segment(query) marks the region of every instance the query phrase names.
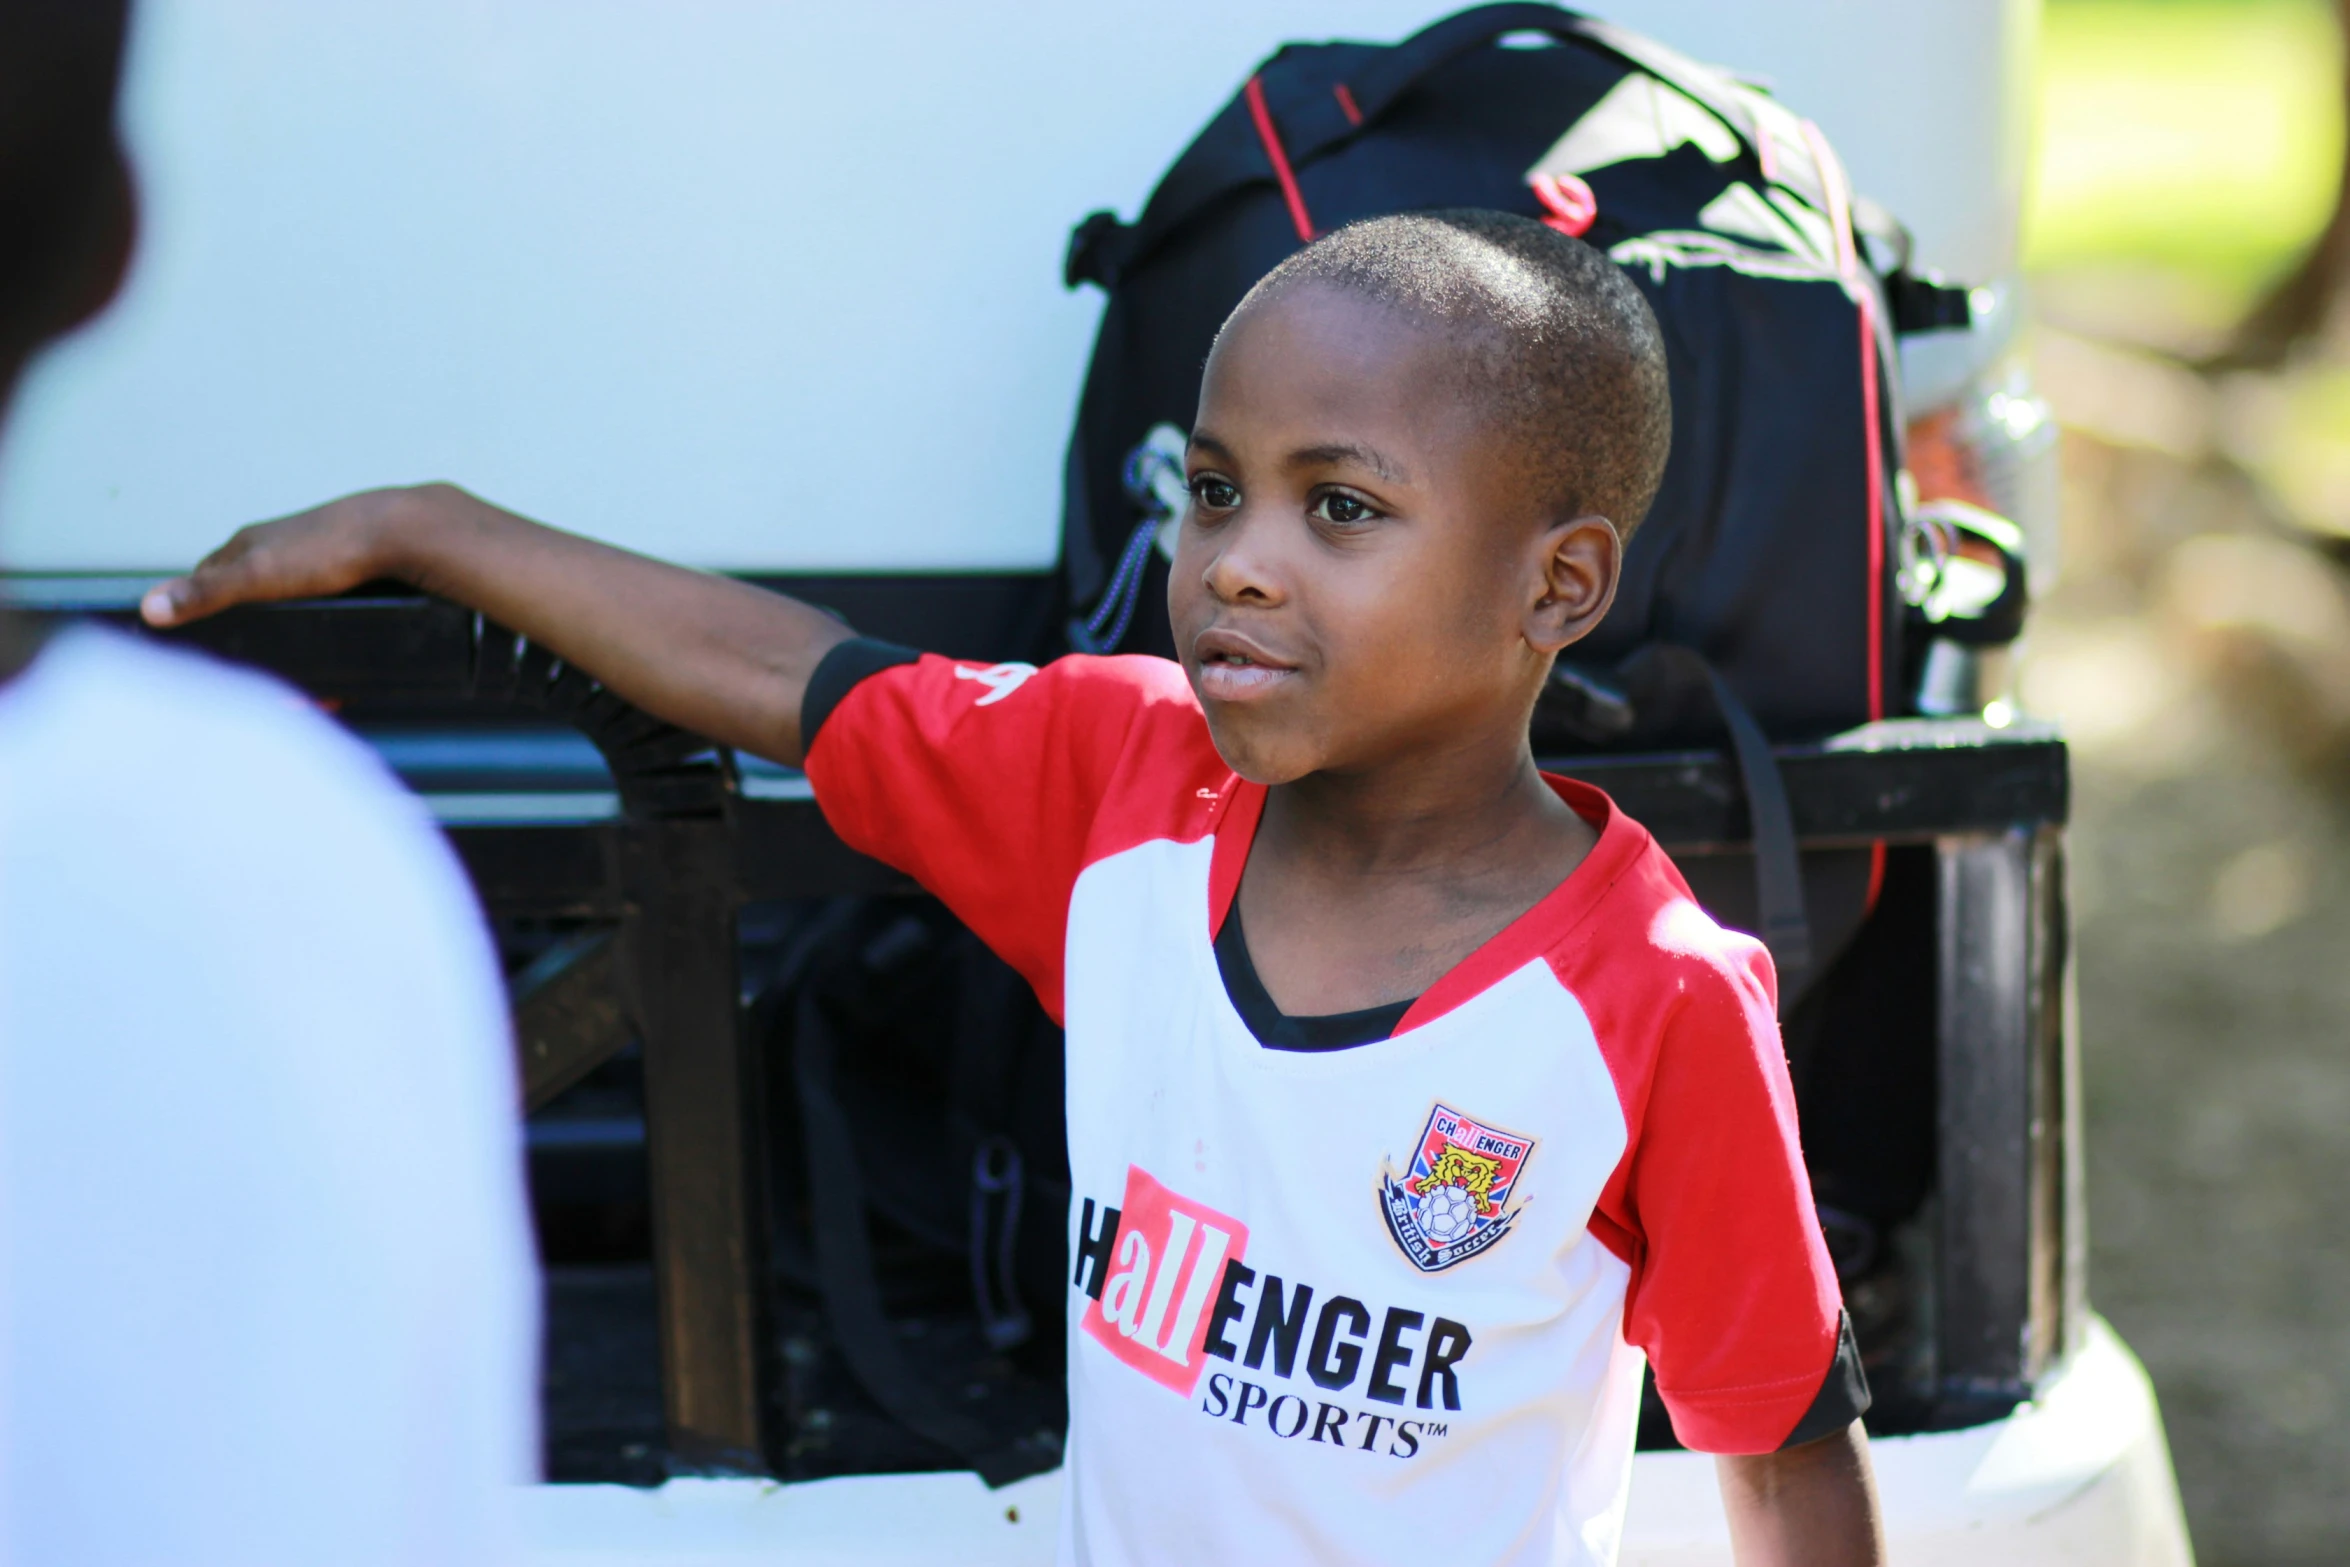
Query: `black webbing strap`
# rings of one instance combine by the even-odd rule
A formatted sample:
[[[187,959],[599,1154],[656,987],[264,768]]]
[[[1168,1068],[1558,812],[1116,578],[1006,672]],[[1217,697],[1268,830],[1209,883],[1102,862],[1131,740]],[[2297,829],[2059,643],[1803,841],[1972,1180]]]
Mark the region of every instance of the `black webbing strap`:
[[[1054,1467],[1060,1456],[1036,1441],[1006,1439],[948,1405],[906,1359],[885,1313],[871,1248],[856,1147],[833,1083],[838,1038],[813,989],[799,997],[794,1023],[794,1069],[801,1102],[814,1248],[827,1322],[835,1342],[854,1377],[893,1420],[959,1457],[993,1488]]]
[[[1764,732],[1718,671],[1707,662],[1705,670],[1719,710],[1729,733],[1749,812],[1761,938],[1771,955],[1778,979],[1779,1012],[1783,1016],[1808,985],[1813,965],[1811,934],[1804,896],[1799,851],[1784,781]]]
[[[1894,331],[1902,335],[1936,331],[1969,329],[1973,324],[1972,291],[1964,287],[1947,284],[1934,277],[1919,277],[1904,270],[1894,272],[1884,280]]]

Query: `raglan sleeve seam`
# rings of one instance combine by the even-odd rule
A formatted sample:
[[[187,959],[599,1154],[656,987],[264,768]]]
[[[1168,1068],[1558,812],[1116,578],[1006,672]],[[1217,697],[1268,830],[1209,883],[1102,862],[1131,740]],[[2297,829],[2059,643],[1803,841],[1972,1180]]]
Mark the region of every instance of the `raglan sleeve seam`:
[[[1146,709],[1168,699],[1167,681],[1145,661],[1067,658],[1042,667],[1016,663],[985,666],[928,654],[900,665],[886,645],[875,645],[884,662],[843,691],[810,745],[805,766],[820,811],[844,845],[901,869],[937,897],[1032,984],[1049,1012],[1059,1016],[1068,898],[1083,868],[1097,854],[1104,809],[1129,786],[1138,755],[1149,752]]]

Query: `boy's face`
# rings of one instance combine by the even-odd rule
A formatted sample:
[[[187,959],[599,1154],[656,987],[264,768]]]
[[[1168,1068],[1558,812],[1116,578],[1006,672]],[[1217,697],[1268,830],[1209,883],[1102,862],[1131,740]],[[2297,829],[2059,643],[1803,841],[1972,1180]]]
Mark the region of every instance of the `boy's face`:
[[[1302,281],[1254,303],[1227,327],[1208,363],[1187,464],[1193,500],[1181,526],[1168,595],[1176,645],[1222,755],[1242,776],[1266,785],[1487,746],[1521,747],[1529,710],[1554,653],[1596,625],[1613,595],[1619,552],[1615,531],[1602,519],[1544,517],[1525,462],[1487,416],[1465,356],[1444,332],[1332,285]]]

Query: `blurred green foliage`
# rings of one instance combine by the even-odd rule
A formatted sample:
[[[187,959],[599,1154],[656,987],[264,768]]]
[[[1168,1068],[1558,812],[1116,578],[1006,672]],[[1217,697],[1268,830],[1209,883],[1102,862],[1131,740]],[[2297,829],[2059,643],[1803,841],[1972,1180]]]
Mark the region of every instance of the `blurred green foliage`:
[[[2047,0],[2039,54],[2032,192],[2026,212],[2025,262],[2033,271],[2154,265],[2175,269],[2242,301],[2289,265],[2323,227],[2333,203],[2344,143],[2342,43],[2331,7],[2318,0]]]

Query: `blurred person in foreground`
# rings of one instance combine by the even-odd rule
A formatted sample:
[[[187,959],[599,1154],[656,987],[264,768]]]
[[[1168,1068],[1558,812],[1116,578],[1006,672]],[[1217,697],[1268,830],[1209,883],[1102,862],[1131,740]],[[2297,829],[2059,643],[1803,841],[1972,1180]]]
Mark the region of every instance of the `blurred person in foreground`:
[[[535,1309],[502,987],[467,886],[428,820],[363,748],[282,686],[88,626],[48,634],[0,607],[0,1559],[16,1564],[409,1563],[454,1567],[506,1557],[513,1488],[534,1466]],[[37,351],[100,311],[119,288],[134,243],[134,187],[113,126],[125,0],[0,0],[0,414]]]

